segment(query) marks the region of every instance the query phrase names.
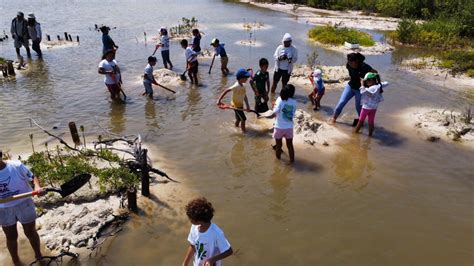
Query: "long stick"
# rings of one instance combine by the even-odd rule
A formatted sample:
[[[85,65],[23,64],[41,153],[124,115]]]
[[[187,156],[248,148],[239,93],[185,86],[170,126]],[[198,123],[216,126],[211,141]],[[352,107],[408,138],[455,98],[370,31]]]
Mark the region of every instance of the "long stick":
[[[153,56],[154,56],[159,47],[158,45],[157,45],[152,55]]]
[[[160,84],[157,84],[158,86],[169,91],[173,93],[175,93],[177,92],[164,86]]]
[[[213,66],[213,64],[216,56],[214,53],[213,59],[212,59],[210,67],[208,73],[211,74],[211,70]]]

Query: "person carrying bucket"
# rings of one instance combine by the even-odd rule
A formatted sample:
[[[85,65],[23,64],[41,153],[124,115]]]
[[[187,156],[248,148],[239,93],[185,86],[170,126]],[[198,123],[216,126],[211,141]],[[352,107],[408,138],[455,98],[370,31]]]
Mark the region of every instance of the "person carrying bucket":
[[[289,33],[285,33],[282,40],[282,44],[278,46],[274,54],[275,65],[273,79],[273,83],[271,88],[271,92],[275,93],[277,86],[281,78],[282,82],[282,88],[289,82],[291,74],[294,64],[298,59],[298,53],[296,48],[292,44],[292,37]]]

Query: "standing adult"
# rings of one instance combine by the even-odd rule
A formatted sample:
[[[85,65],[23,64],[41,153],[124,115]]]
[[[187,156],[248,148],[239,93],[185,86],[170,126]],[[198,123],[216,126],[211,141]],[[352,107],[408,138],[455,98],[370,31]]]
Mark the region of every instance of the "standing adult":
[[[292,37],[289,33],[285,33],[283,37],[282,44],[278,46],[274,54],[275,65],[273,79],[273,83],[271,88],[271,92],[275,93],[276,88],[281,78],[282,80],[282,88],[286,86],[290,79],[291,71],[292,73],[294,63],[298,60],[298,55],[296,47],[292,45]]]
[[[6,237],[7,247],[13,262],[15,266],[21,264],[18,252],[18,245],[17,240],[18,236],[17,227],[17,221],[22,224],[23,230],[31,245],[34,251],[36,259],[42,258],[40,247],[40,239],[35,227],[36,213],[34,203],[31,197],[28,198],[20,199],[4,203],[0,203],[0,223]],[[4,199],[15,195],[32,191],[30,182],[34,183],[34,191],[41,191],[39,179],[19,161],[4,161],[2,158],[2,153],[0,150],[0,199]]]
[[[32,41],[32,48],[37,54],[41,58],[42,54],[40,47],[40,43],[42,39],[41,25],[37,22],[34,14],[33,13],[29,13],[27,19],[28,17],[28,32],[30,37]]]
[[[26,50],[27,54],[28,57],[32,57],[30,52],[28,39],[29,37],[28,31],[27,22],[24,18],[24,13],[22,12],[18,12],[16,18],[13,19],[11,25],[11,32],[10,30],[13,40],[14,38],[14,44],[16,51],[17,55],[20,59],[20,56],[21,58],[20,51],[21,46],[24,46]]]
[[[339,101],[335,108],[334,114],[332,120],[333,124],[341,113],[344,107],[351,98],[355,96],[355,107],[357,111],[358,115],[360,115],[361,109],[361,95],[360,93],[361,81],[368,72],[373,72],[377,73],[378,72],[369,65],[365,63],[365,56],[357,52],[358,53],[351,53],[347,55],[347,62],[346,67],[349,73],[350,81],[346,84]]]
[[[113,50],[117,50],[118,48],[118,47],[114,42],[112,38],[111,38],[109,34],[110,28],[106,26],[102,26],[101,28],[100,26],[100,31],[101,31],[103,35],[102,36],[103,49],[102,54],[104,54],[107,52],[105,51]]]

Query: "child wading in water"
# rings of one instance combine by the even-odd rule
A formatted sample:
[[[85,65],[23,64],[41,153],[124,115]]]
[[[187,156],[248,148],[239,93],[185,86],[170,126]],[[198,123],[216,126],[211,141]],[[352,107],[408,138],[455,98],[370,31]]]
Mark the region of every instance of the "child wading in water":
[[[232,91],[232,97],[231,104],[234,109],[236,121],[235,124],[236,128],[240,125],[242,132],[246,132],[245,122],[246,118],[243,107],[244,107],[244,101],[246,106],[246,110],[250,110],[248,99],[246,95],[246,90],[244,86],[251,74],[242,68],[238,70],[236,75],[237,81],[233,86],[223,92],[219,98],[217,104],[219,106],[223,105],[222,100],[224,96],[228,93]]]
[[[211,203],[205,198],[198,198],[189,202],[186,206],[186,213],[192,225],[188,237],[189,246],[182,264],[183,266],[187,266],[194,256],[193,265],[196,266],[221,266],[221,260],[233,254],[232,248],[221,229],[215,224],[211,222],[214,214],[214,209]]]
[[[224,47],[224,44],[220,44],[220,41],[216,38],[214,38],[211,42],[211,47],[212,45],[215,49],[215,56],[220,56],[221,62],[221,70],[224,76],[229,74],[229,70],[227,67],[228,61],[228,57],[226,51]]]
[[[259,61],[260,70],[255,73],[250,81],[250,83],[255,94],[255,110],[258,112],[265,112],[269,110],[267,102],[269,101],[268,94],[270,90],[270,83],[268,69],[269,63],[266,58],[261,58]]]
[[[295,91],[295,87],[291,84],[287,84],[281,91],[279,96],[275,103],[273,110],[273,112],[276,117],[276,123],[275,121],[273,136],[276,142],[275,150],[277,159],[281,159],[282,149],[282,139],[285,138],[287,147],[289,152],[290,162],[293,163],[295,159],[294,150],[292,141],[293,137],[293,119],[295,114],[296,108],[296,101],[297,100],[293,99]]]
[[[360,115],[359,120],[356,127],[355,132],[358,133],[364,122],[366,117],[368,116],[369,130],[369,136],[373,136],[375,116],[377,108],[379,103],[383,101],[383,95],[382,97],[383,90],[382,88],[387,86],[389,82],[381,82],[378,73],[368,72],[365,76],[363,80],[363,85],[360,89],[361,97],[362,109]]]
[[[185,49],[185,56],[187,65],[187,69],[188,75],[191,81],[191,83],[198,84],[197,71],[198,73],[198,66],[199,64],[197,58],[197,53],[190,47],[188,47],[188,42],[186,39],[182,39],[180,43],[182,48]]]
[[[120,97],[121,85],[122,80],[121,79],[120,70],[115,59],[115,50],[110,49],[105,52],[101,62],[99,63],[98,70],[99,74],[105,75],[104,82],[111,96],[111,99],[121,101]]]
[[[164,67],[167,68],[168,68],[168,63],[170,67],[169,66],[170,71],[173,67],[173,65],[170,60],[170,54],[169,47],[170,47],[169,43],[169,39],[167,29],[163,27],[161,27],[160,30],[160,42],[157,46],[161,47],[161,53],[163,61]]]
[[[192,40],[192,50],[198,54],[201,52],[200,42],[202,37],[198,29],[193,29],[192,32],[193,37]]]
[[[310,94],[308,96],[310,100],[314,106],[313,110],[315,110],[315,111],[320,109],[320,102],[325,92],[325,88],[324,83],[322,77],[322,71],[319,69],[315,69],[311,76],[309,77],[311,82],[313,86],[313,92]]]
[[[152,84],[159,85],[156,81],[153,75],[153,66],[155,66],[157,62],[157,58],[153,56],[149,56],[151,57],[148,57],[148,63],[144,70],[143,84],[144,84],[145,91],[142,95],[146,95],[150,98],[153,99],[153,93]]]

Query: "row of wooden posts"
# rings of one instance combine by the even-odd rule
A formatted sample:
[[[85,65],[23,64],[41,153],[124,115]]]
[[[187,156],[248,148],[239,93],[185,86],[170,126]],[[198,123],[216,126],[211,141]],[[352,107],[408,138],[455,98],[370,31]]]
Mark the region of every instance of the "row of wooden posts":
[[[68,32],[64,32],[64,39],[65,41],[69,41],[71,42],[73,41],[72,36],[73,35],[66,33]],[[78,34],[76,37],[76,41],[79,43],[80,42],[80,38]],[[46,35],[48,41],[51,41],[51,37],[50,35]],[[57,40],[60,41],[62,40],[60,35],[57,35]]]

